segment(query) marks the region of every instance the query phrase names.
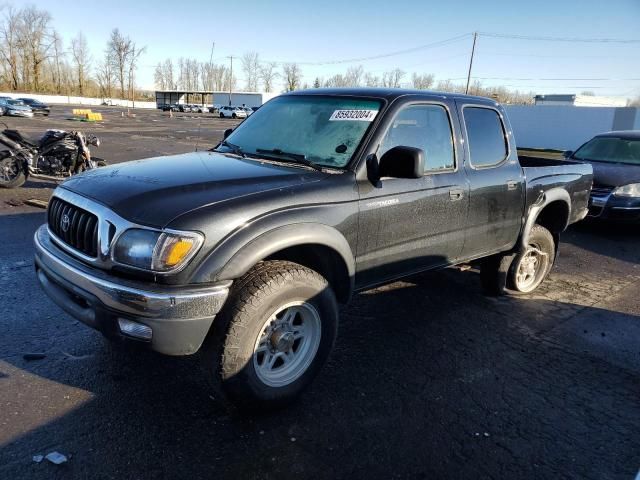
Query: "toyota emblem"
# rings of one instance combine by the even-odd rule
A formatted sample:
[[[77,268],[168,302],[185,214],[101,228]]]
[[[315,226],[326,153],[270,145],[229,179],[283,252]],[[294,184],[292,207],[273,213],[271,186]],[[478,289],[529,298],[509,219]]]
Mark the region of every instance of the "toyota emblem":
[[[65,213],[62,217],[61,222],[61,227],[62,231],[66,233],[69,229],[70,223],[70,219],[68,215],[66,214]]]

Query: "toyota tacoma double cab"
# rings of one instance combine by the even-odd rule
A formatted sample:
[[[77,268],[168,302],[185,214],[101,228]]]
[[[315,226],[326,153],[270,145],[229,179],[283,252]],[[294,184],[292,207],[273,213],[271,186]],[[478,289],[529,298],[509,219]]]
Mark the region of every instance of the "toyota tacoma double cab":
[[[560,233],[587,214],[592,178],[592,165],[530,157],[518,158],[512,131],[502,106],[488,98],[401,89],[316,89],[285,94],[268,102],[231,132],[213,150],[128,162],[90,171],[68,179],[55,190],[48,206],[48,221],[35,234],[35,268],[40,284],[53,301],[73,317],[102,332],[110,340],[128,339],[146,343],[155,351],[169,355],[200,354],[206,377],[239,407],[264,409],[282,406],[297,396],[313,379],[329,356],[338,331],[339,304],[345,304],[357,292],[423,271],[479,260],[484,291],[493,294],[530,293],[544,281],[556,258]]]

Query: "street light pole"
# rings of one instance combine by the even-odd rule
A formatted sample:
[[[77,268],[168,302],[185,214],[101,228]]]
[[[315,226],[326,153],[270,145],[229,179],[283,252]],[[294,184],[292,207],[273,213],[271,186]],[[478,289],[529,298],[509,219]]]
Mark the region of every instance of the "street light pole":
[[[233,56],[229,56],[230,62],[230,68],[229,89],[229,96],[228,103],[230,107],[232,104],[231,98],[232,96],[233,73]]]
[[[466,85],[465,94],[468,94],[472,69],[473,62],[476,43],[477,37],[477,32],[474,32],[472,49],[469,66],[468,73],[467,81]]]

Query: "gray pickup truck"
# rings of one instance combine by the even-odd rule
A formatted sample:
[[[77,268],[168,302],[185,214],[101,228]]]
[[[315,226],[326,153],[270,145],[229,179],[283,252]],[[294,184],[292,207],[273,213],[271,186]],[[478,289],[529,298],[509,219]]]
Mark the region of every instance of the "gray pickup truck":
[[[231,132],[211,151],[135,161],[95,170],[70,178],[55,190],[48,207],[48,222],[35,233],[37,277],[46,292],[64,311],[115,340],[127,339],[146,343],[155,351],[169,355],[200,354],[207,379],[223,390],[229,400],[244,408],[273,408],[291,401],[310,383],[328,357],[338,333],[338,305],[347,303],[354,293],[422,271],[479,260],[483,288],[490,294],[533,292],[547,276],[556,258],[560,232],[586,215],[592,180],[591,165],[518,156],[508,120],[500,104],[486,98],[396,89],[319,89],[286,94],[271,100]]]

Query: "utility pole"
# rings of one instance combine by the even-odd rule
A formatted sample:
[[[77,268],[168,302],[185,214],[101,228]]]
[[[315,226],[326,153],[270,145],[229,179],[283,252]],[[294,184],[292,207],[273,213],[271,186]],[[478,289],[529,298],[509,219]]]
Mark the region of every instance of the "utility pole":
[[[230,62],[230,68],[229,89],[229,99],[228,101],[230,107],[232,104],[231,98],[232,96],[233,73],[233,56],[229,56]]]
[[[474,32],[473,37],[473,44],[472,49],[469,66],[468,73],[467,81],[466,85],[465,94],[468,94],[472,69],[473,62],[474,56],[475,48],[477,37],[477,32]]]

